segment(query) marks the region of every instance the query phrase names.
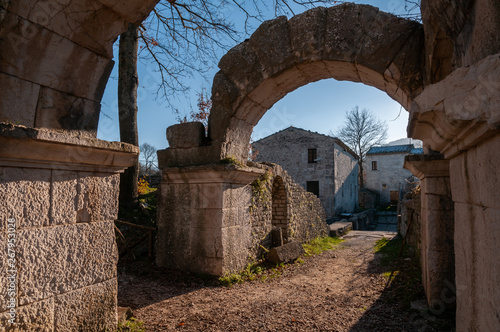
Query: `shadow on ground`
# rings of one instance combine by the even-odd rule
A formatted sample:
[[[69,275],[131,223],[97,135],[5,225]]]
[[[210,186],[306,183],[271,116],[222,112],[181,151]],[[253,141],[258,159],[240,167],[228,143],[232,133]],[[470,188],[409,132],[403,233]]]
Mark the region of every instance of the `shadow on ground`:
[[[455,331],[455,315],[454,310],[429,309],[421,280],[421,271],[418,259],[409,255],[409,250],[405,247],[401,250],[403,240],[398,236],[391,240],[383,239],[377,242],[375,259],[369,263],[367,273],[382,273],[387,281],[386,287],[379,298],[352,327],[350,331],[419,331],[423,332],[438,331]],[[407,321],[403,324],[391,322],[397,311],[404,312]]]

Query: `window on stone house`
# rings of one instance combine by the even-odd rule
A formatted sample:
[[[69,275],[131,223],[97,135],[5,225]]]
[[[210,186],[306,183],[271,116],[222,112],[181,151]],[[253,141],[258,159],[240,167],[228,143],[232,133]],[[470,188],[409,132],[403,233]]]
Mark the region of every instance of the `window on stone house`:
[[[319,197],[319,181],[307,181],[306,188],[307,191],[312,193]]]
[[[316,163],[317,155],[317,149],[308,149],[308,163]]]
[[[378,166],[377,161],[372,161],[372,170],[378,170]]]

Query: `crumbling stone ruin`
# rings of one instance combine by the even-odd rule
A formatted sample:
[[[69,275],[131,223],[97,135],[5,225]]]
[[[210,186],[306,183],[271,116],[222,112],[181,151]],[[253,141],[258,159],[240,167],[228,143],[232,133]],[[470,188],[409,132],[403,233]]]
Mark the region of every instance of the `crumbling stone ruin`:
[[[328,235],[324,210],[318,198],[313,194],[306,191],[292,180],[290,176],[279,165],[253,164],[253,167],[241,167],[231,164],[216,164],[212,165],[170,168],[160,188],[160,207],[158,221],[159,230],[156,251],[156,263],[161,266],[208,274],[221,275],[242,270],[247,264],[259,259],[271,248],[276,240],[273,236],[272,230],[276,228],[280,229],[281,244],[293,241],[305,242],[314,238]]]
[[[435,310],[456,303],[457,331],[500,331],[500,262],[495,258],[500,246],[499,154],[500,74],[500,6],[497,0],[422,0],[422,24],[395,17],[370,6],[348,4],[311,10],[287,20],[283,17],[263,23],[248,40],[230,50],[220,61],[212,91],[213,105],[207,136],[196,125],[188,124],[170,128],[172,138],[177,130],[186,133],[185,140],[169,141],[170,148],[158,153],[164,175],[162,186],[168,186],[176,174],[193,170],[188,177],[173,180],[191,184],[200,172],[212,172],[213,178],[201,177],[193,188],[201,198],[205,190],[223,204],[219,211],[233,212],[243,206],[225,200],[223,192],[210,190],[250,185],[261,173],[262,169],[250,166],[231,169],[219,166],[222,159],[245,163],[248,144],[253,127],[270,107],[286,94],[305,84],[325,78],[362,82],[384,91],[410,112],[408,136],[424,141],[425,155],[407,159],[406,166],[421,179],[421,258],[427,299]],[[102,92],[110,71],[112,43],[130,22],[141,22],[157,1],[60,1],[48,7],[37,1],[1,1],[0,15],[0,120],[9,122],[0,127],[0,243],[2,271],[0,275],[0,320],[4,326],[10,315],[10,276],[3,272],[10,265],[7,241],[14,233],[17,239],[14,286],[20,329],[95,330],[113,329],[116,324],[116,246],[111,225],[116,216],[117,174],[132,163],[137,150],[127,145],[102,142],[94,138]],[[201,213],[193,223],[200,223],[204,217]],[[176,214],[191,207],[180,206]],[[213,222],[223,222],[220,214]],[[158,245],[166,240],[159,236]]]

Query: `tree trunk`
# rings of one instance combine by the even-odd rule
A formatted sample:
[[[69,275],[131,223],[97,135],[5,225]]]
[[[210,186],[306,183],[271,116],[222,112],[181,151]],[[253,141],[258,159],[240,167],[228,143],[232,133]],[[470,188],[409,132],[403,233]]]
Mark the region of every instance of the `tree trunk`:
[[[128,30],[120,36],[119,47],[119,66],[118,89],[118,102],[119,116],[120,138],[121,142],[129,143],[138,146],[137,111],[137,90],[138,84],[137,65],[138,43],[138,28],[134,25],[129,23]],[[120,181],[120,207],[127,209],[133,207],[137,203],[139,166],[137,158],[135,165],[130,167],[121,174]]]
[[[360,189],[364,188],[364,174],[363,161],[360,161],[359,164],[359,185]]]

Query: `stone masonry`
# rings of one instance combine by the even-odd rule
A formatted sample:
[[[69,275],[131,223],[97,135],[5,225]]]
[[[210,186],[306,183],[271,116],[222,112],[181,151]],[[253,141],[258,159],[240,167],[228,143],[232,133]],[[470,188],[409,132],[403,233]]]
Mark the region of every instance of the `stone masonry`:
[[[102,95],[114,63],[111,59],[113,43],[131,22],[138,23],[147,17],[157,1],[64,0],[52,1],[22,0],[16,1],[2,0],[0,6],[0,132],[0,330],[28,331],[112,331],[116,329],[117,282],[116,275],[117,253],[113,223],[117,216],[119,173],[134,163],[139,149],[125,144],[105,142],[95,139]],[[15,325],[9,323],[13,308],[15,312]],[[11,243],[15,235],[15,248]]]
[[[422,257],[424,282],[430,304],[434,307],[436,294],[444,295],[449,302],[456,296],[458,331],[482,330],[487,331],[500,330],[499,289],[500,267],[495,255],[500,245],[498,239],[500,202],[497,198],[500,176],[497,168],[500,142],[500,82],[500,4],[493,0],[421,0],[422,24],[395,17],[370,6],[347,4],[310,10],[288,20],[282,17],[263,23],[248,40],[230,50],[219,62],[220,71],[215,75],[212,91],[213,106],[209,121],[208,136],[200,138],[201,144],[184,147],[173,145],[161,153],[165,167],[214,163],[229,157],[242,161],[246,161],[248,144],[254,126],[271,106],[288,93],[305,84],[326,78],[361,82],[384,91],[410,112],[408,136],[423,141],[425,155],[441,154],[449,164],[450,193],[435,193],[432,188],[439,177],[430,172],[433,162],[424,158],[418,168],[429,185],[422,186],[422,235],[426,250]],[[455,284],[449,278],[448,261],[455,254]],[[438,245],[439,241],[447,243],[451,232],[454,236],[453,246],[445,251]]]
[[[48,330],[71,331],[79,330],[94,331],[112,330],[116,327],[117,279],[116,267],[118,256],[114,233],[114,221],[117,217],[118,205],[119,172],[131,164],[138,153],[138,148],[126,144],[104,142],[99,140],[70,137],[66,133],[0,124],[0,249],[1,255],[0,293],[0,331],[4,327],[18,331]],[[16,325],[9,324],[12,312],[8,305],[8,298],[16,302]],[[7,276],[15,285],[14,291],[7,283]],[[7,242],[14,243],[15,247],[8,247]]]
[[[343,212],[353,212],[358,206],[358,172],[357,155],[348,148],[343,142],[336,138],[293,127],[290,127],[252,143],[252,148],[258,151],[256,161],[276,163],[283,167],[298,184],[307,189],[308,181],[317,181],[319,185],[319,197],[325,209],[327,220]],[[316,161],[309,163],[308,152],[311,148],[316,150]]]
[[[422,189],[422,228],[440,230],[426,239],[426,294],[437,294],[432,287],[446,282],[434,269],[447,259],[445,252],[433,246],[441,240],[448,243],[451,227],[443,236],[441,221],[453,224],[453,244],[455,259],[455,283],[440,290],[447,299],[456,297],[457,331],[500,331],[500,266],[496,254],[500,248],[499,154],[500,138],[500,4],[495,0],[421,0],[422,23],[396,17],[370,6],[349,4],[313,9],[289,19],[282,17],[263,23],[249,39],[231,49],[221,60],[212,88],[213,104],[207,136],[195,125],[180,126],[186,137],[193,137],[159,153],[164,167],[205,167],[230,158],[240,163],[246,162],[248,144],[254,125],[275,102],[298,87],[325,78],[361,82],[384,91],[410,112],[407,136],[423,140],[426,155],[440,154],[449,171],[450,197],[434,185],[448,176],[431,173],[433,160],[423,159],[415,166],[429,182]],[[157,1],[52,1],[0,1],[0,120],[19,125],[3,125],[0,135],[1,192],[18,219],[19,252],[16,269],[19,278],[26,278],[26,270],[48,282],[23,279],[16,296],[27,329],[101,331],[105,327],[112,330],[116,321],[114,303],[113,237],[109,222],[114,218],[113,205],[103,204],[107,197],[115,203],[116,191],[96,188],[115,188],[116,173],[129,166],[137,151],[125,145],[109,145],[94,139],[100,99],[112,65],[111,57],[112,43],[130,22],[138,23],[148,15]],[[241,230],[235,225],[222,226],[223,215],[239,213],[248,220],[243,208],[250,196],[238,196],[242,188],[261,176],[257,170],[215,169],[209,185],[193,183],[178,190],[194,189],[209,210],[211,201],[201,197],[216,197],[215,203],[227,198],[227,210],[215,208],[217,225],[214,237],[225,234],[226,247],[235,252],[249,244],[237,237]],[[4,209],[0,227],[0,245],[6,249],[5,239],[12,227]],[[2,274],[0,291],[3,304],[7,287],[6,274]],[[54,199],[61,194],[72,197],[69,201]],[[1,257],[3,268],[9,264],[5,252]],[[193,222],[204,226],[200,212]],[[244,250],[240,250],[236,261],[240,262]],[[57,263],[50,264],[52,257],[58,257]],[[181,178],[185,172],[180,168],[177,173]],[[252,234],[247,225],[242,231]],[[192,202],[185,201],[185,211]],[[56,256],[46,257],[48,250]],[[244,200],[231,202],[231,197]]]
[[[254,164],[250,168],[229,164],[219,164],[184,168],[164,168],[164,177],[160,189],[160,203],[162,207],[159,211],[156,262],[160,266],[216,275],[221,275],[242,270],[249,263],[261,258],[266,249],[271,247],[271,230],[276,227],[281,227],[285,242],[296,240],[304,242],[313,238],[326,235],[326,222],[322,206],[317,198],[300,187],[278,166]]]

